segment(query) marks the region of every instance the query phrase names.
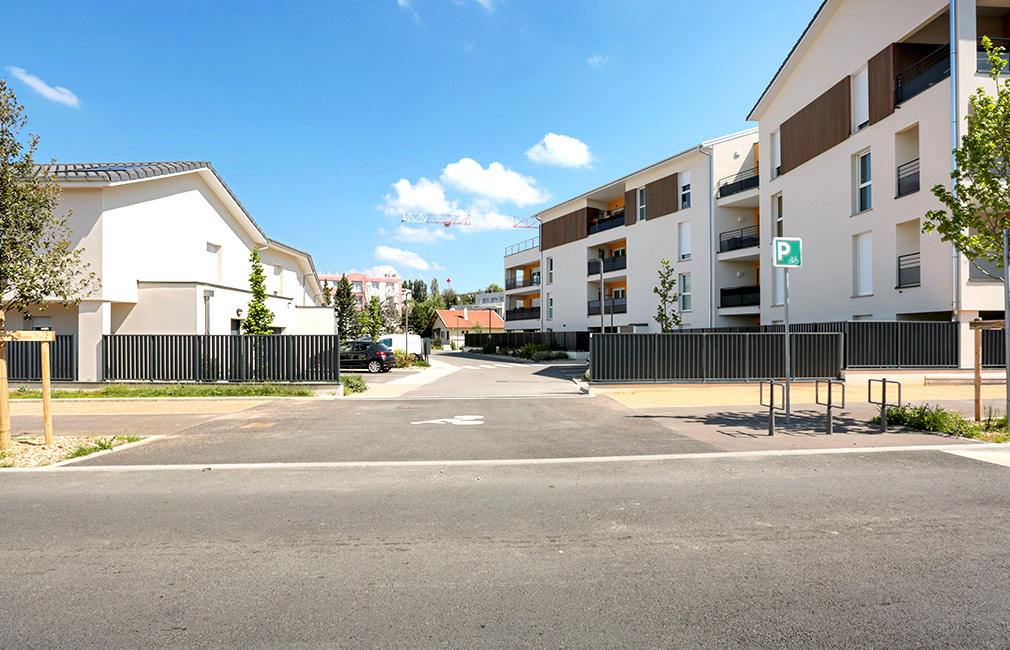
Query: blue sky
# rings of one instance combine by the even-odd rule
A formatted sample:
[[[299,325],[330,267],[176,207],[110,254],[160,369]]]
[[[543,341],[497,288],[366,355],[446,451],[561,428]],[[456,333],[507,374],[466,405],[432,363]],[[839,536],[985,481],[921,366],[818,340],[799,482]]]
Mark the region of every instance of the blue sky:
[[[319,272],[395,268],[402,277],[447,280],[460,292],[503,282],[503,248],[537,233],[502,226],[629,173],[707,139],[749,128],[744,118],[820,4],[820,0],[782,0],[775,2],[656,0],[337,0],[328,2],[16,3],[6,6],[0,32],[0,71],[27,109],[30,130],[41,135],[39,158],[73,162],[209,160],[269,236],[312,253]],[[478,227],[403,226],[400,212],[458,210],[475,214]]]

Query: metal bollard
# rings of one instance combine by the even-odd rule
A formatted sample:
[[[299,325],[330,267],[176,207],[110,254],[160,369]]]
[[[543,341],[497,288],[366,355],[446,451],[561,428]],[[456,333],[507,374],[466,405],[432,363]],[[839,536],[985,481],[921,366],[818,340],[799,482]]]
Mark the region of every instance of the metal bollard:
[[[760,405],[768,407],[768,436],[774,436],[775,424],[775,409],[781,410],[785,407],[781,405],[776,406],[775,399],[775,387],[778,386],[782,391],[782,403],[784,403],[784,383],[773,380],[769,380],[760,382],[760,397],[759,399]],[[766,384],[769,386],[769,398],[766,404],[764,397],[764,388]]]
[[[827,435],[833,435],[833,408],[841,407],[845,408],[845,386],[844,382],[832,380],[817,380],[815,387],[815,400],[817,404],[826,406],[826,431]],[[841,405],[835,403],[833,389],[834,386],[841,386]],[[820,389],[822,385],[827,385],[827,396],[826,401],[822,402],[820,398]]]
[[[868,380],[868,402],[872,404],[879,405],[881,410],[880,418],[881,426],[881,433],[887,433],[887,410],[888,406],[897,407],[901,405],[901,383],[883,378],[879,380],[872,379]],[[894,403],[889,402],[887,397],[888,387],[888,383],[897,386],[897,401]],[[872,387],[874,383],[881,383],[881,398],[879,402],[873,400]]]

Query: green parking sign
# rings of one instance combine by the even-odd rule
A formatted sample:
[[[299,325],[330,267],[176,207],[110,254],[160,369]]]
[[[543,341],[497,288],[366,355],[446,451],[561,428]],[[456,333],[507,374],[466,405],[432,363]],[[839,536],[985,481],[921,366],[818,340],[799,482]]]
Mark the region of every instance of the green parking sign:
[[[791,238],[777,237],[773,239],[773,267],[798,268],[802,266],[802,241],[798,238]]]

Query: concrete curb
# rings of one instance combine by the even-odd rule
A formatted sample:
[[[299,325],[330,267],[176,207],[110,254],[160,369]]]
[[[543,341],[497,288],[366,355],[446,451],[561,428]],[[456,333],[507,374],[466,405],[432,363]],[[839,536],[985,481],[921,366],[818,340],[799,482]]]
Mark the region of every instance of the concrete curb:
[[[95,402],[106,403],[119,402],[174,401],[253,401],[276,400],[302,400],[306,401],[336,399],[338,395],[317,395],[315,396],[264,396],[260,397],[250,396],[223,396],[201,397],[110,397],[100,398],[54,398],[52,403],[64,403]],[[42,403],[42,398],[29,398],[21,399],[13,398],[11,403]],[[334,385],[334,393],[340,393],[343,387]]]
[[[150,436],[138,441],[117,446],[109,450],[105,450],[79,457],[67,459],[51,465],[34,468],[8,468],[18,470],[28,470],[49,469],[61,467],[87,459],[98,457],[102,455],[113,453],[124,449],[138,446],[167,437],[163,435]],[[93,436],[97,439],[105,436]]]
[[[565,360],[534,361],[517,357],[511,357],[500,355],[491,355],[479,353],[457,351],[457,355],[463,357],[502,362],[507,362],[519,364],[540,364],[564,366],[567,365],[586,365],[584,360],[571,359]]]

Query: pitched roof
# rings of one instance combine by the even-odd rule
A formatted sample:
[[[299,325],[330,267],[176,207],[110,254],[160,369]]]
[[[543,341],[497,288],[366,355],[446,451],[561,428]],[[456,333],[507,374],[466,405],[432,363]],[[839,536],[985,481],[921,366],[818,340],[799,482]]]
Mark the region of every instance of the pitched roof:
[[[473,328],[477,323],[483,327],[487,327],[489,322],[491,323],[491,329],[504,328],[504,322],[497,312],[490,310],[471,310],[467,309],[467,318],[464,318],[464,312],[457,310],[436,310],[436,315],[444,323],[447,328],[454,329]]]
[[[304,257],[316,281],[317,286],[321,286],[311,255],[306,252],[267,237],[265,233],[214,168],[209,161],[162,161],[156,162],[57,163],[38,165],[44,172],[58,182],[82,182],[115,183],[148,179],[180,173],[203,170],[209,171],[238,207],[249,222],[270,246],[277,247],[297,256]]]

